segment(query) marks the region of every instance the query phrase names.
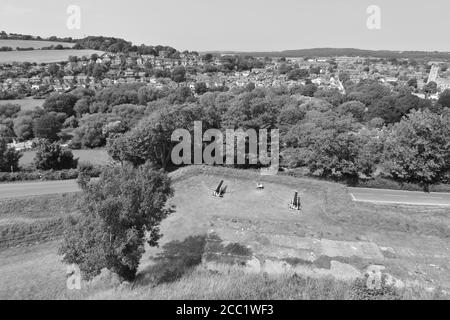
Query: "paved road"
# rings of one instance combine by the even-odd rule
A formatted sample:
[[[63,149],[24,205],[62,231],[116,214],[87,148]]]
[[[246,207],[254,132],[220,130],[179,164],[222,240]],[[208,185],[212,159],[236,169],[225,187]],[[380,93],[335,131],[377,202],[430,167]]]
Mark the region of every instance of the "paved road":
[[[350,195],[354,201],[393,204],[426,205],[431,205],[450,206],[450,193],[429,193],[379,189],[357,188],[348,188]],[[10,183],[0,184],[0,199],[52,194],[68,193],[75,192],[80,190],[75,180],[66,180],[62,181],[34,182]]]
[[[80,190],[75,180],[65,180],[63,181],[56,181],[34,182],[12,183],[8,183],[0,184],[0,199],[21,197],[52,194],[69,193],[80,191]]]
[[[350,195],[354,201],[378,203],[393,204],[422,205],[450,206],[450,193],[430,193],[394,190],[361,188],[348,188]]]

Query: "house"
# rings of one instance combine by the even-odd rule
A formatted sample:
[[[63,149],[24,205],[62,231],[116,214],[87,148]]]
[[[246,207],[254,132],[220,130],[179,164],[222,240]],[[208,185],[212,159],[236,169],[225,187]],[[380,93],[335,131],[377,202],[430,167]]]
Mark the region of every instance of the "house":
[[[80,74],[80,75],[77,76],[77,82],[80,83],[84,84],[87,83],[89,78],[88,77],[88,76]]]
[[[135,76],[135,72],[133,70],[129,69],[128,69],[124,72],[124,76],[127,77],[133,77]]]

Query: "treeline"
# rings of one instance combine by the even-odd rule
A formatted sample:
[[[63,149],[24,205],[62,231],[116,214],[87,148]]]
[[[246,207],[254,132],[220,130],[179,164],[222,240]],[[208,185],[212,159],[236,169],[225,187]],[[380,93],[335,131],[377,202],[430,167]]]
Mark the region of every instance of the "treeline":
[[[103,51],[117,53],[124,53],[135,52],[141,54],[145,54],[159,56],[161,52],[164,52],[168,58],[174,57],[176,55],[180,53],[177,50],[169,46],[150,46],[142,45],[138,46],[134,45],[130,42],[119,38],[98,36],[89,36],[82,39],[77,40],[74,49],[90,49]]]
[[[9,34],[4,31],[0,31],[0,39],[17,40],[34,40],[38,41],[40,40],[45,41],[64,42],[68,42],[70,43],[75,41],[70,37],[66,37],[62,38],[61,37],[53,36],[47,38],[43,38],[39,36],[35,36],[22,34],[14,33],[9,33]]]

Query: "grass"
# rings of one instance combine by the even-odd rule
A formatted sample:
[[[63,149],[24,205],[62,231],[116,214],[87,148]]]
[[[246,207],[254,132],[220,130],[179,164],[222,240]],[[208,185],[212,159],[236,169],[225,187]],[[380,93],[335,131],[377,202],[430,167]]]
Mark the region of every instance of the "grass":
[[[21,245],[51,240],[62,234],[64,226],[64,220],[70,216],[75,216],[79,214],[77,202],[78,198],[78,194],[64,194],[60,195],[54,195],[38,196],[26,198],[10,199],[0,200],[0,248],[10,247],[14,245]]]
[[[247,274],[238,269],[229,267],[221,272],[211,272],[199,267],[197,267],[176,281],[153,286],[140,286],[106,289],[102,287],[98,288],[92,287],[86,289],[85,297],[89,299],[118,299],[122,300],[129,299],[138,300],[142,299],[151,300],[275,300],[344,300],[359,299],[359,295],[354,288],[354,284],[335,280],[331,278],[316,279],[294,275],[266,276],[262,274]],[[422,300],[439,299],[443,297],[439,294],[428,293],[411,289],[397,291],[394,296],[374,295],[371,299],[386,299],[413,300],[418,299]]]
[[[45,100],[43,99],[33,99],[32,97],[28,97],[23,99],[7,100],[0,100],[0,105],[5,104],[11,104],[20,105],[21,107],[21,111],[24,111],[33,110],[37,107],[42,107],[43,104]]]
[[[31,47],[35,49],[40,49],[44,47],[54,46],[61,45],[64,47],[68,47],[72,48],[75,44],[74,43],[62,42],[58,42],[39,40],[19,40],[1,39],[0,42],[0,47],[6,46],[7,47],[11,47],[15,51],[17,47],[22,48],[29,48]]]
[[[89,162],[94,165],[105,165],[109,163],[110,159],[109,155],[108,155],[106,150],[102,149],[91,149],[89,150],[72,150],[75,158],[79,158],[79,161],[85,161]],[[19,162],[19,166],[25,167],[29,166],[33,163],[35,155],[36,155],[36,151],[24,151],[22,157]]]
[[[87,50],[79,50],[69,49],[67,50],[44,50],[22,51],[18,51],[0,52],[0,63],[25,62],[48,63],[61,62],[68,61],[69,56],[75,56],[80,57],[85,56],[89,57],[93,54],[97,54],[100,55],[104,53],[102,51],[86,49]]]

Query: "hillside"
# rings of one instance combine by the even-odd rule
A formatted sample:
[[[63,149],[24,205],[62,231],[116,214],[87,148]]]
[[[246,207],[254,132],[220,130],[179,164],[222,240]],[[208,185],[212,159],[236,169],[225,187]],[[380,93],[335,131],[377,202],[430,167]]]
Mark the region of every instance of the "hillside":
[[[67,61],[70,56],[76,56],[80,57],[85,56],[90,56],[93,54],[97,54],[101,55],[104,52],[95,50],[81,50],[69,49],[67,50],[43,50],[21,51],[16,51],[0,52],[0,63],[24,62],[37,63],[49,63]]]
[[[74,43],[62,42],[49,41],[33,40],[18,40],[4,39],[0,39],[0,47],[10,47],[15,51],[17,47],[22,48],[28,48],[41,49],[47,47],[60,45],[64,47],[68,47],[72,48],[74,45]]]
[[[321,57],[340,56],[355,56],[366,57],[389,58],[408,58],[421,59],[425,58],[432,59],[450,59],[450,52],[436,52],[414,51],[401,51],[379,50],[369,50],[350,48],[312,48],[310,49],[288,50],[281,51],[261,52],[233,52],[235,51],[218,52],[216,53],[246,55],[255,56],[282,57],[306,57],[317,56]]]

